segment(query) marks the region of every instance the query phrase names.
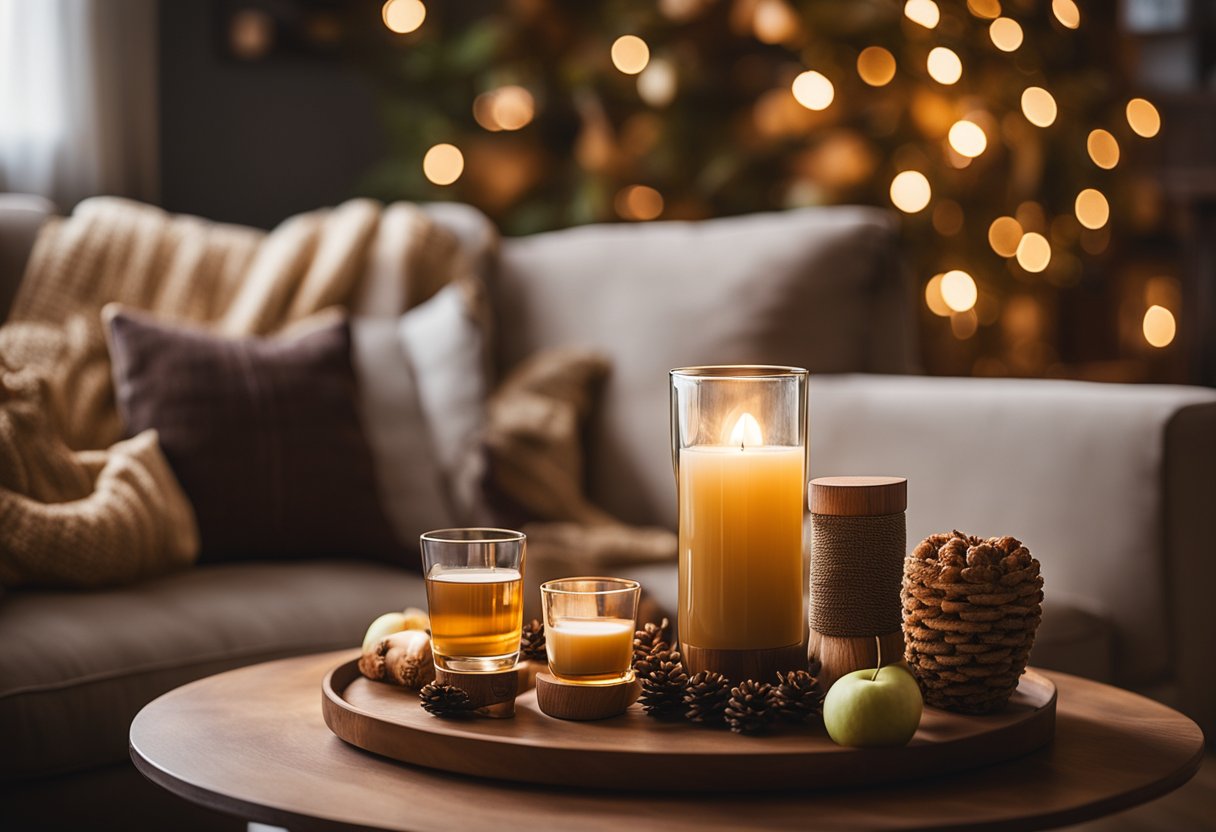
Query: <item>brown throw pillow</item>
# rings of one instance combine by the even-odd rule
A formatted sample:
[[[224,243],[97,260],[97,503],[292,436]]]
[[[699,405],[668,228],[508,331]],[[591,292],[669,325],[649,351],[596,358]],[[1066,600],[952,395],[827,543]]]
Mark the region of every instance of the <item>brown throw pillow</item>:
[[[404,559],[406,550],[396,541],[379,504],[371,456],[358,419],[349,324],[338,315],[322,315],[282,336],[226,338],[197,329],[157,322],[149,316],[110,306],[105,312],[118,408],[130,436],[155,427],[163,452],[197,513],[202,561],[271,557],[362,556]]]

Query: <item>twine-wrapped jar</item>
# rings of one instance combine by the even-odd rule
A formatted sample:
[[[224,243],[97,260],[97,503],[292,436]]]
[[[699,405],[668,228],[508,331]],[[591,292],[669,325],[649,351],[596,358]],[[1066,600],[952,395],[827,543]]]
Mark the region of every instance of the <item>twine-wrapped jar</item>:
[[[1042,582],[1039,563],[1017,539],[1009,537],[983,539],[957,532],[933,535],[921,542],[906,560],[902,592],[905,657],[922,690],[927,704],[962,713],[991,713],[1003,708],[1016,688],[1027,661],[1041,616]]]
[[[808,659],[824,691],[844,675],[863,668],[874,668],[879,660],[877,647],[881,641],[883,664],[898,662],[903,653],[900,608],[900,584],[906,550],[905,511],[907,504],[907,480],[897,477],[866,477],[848,476],[818,478],[811,481],[809,501],[812,517]]]

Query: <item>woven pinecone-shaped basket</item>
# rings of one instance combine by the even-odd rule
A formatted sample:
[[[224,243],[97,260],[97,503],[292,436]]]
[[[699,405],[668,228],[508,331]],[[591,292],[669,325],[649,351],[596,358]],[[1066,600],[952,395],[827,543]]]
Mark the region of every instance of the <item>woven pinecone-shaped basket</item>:
[[[921,542],[906,560],[902,589],[905,657],[922,690],[927,704],[962,713],[992,713],[1004,707],[1015,689],[1026,664],[1041,616],[1042,586],[1039,563],[1019,541],[1011,537],[982,539],[957,532],[933,535]]]

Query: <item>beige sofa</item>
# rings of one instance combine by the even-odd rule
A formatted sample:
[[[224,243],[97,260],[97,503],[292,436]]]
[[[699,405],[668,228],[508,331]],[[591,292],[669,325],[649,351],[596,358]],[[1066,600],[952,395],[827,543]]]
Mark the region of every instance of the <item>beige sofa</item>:
[[[685,364],[741,361],[800,364],[811,368],[811,474],[878,473],[910,478],[909,538],[956,526],[976,534],[1015,534],[1027,543],[1043,563],[1048,600],[1033,662],[1141,689],[1185,709],[1212,734],[1216,726],[1216,607],[1206,597],[1216,586],[1216,560],[1201,526],[1215,501],[1209,472],[1216,469],[1216,391],[1201,388],[1104,385],[1065,382],[950,379],[916,376],[914,299],[899,267],[893,220],[873,209],[833,208],[687,224],[592,227],[505,241],[485,258],[496,320],[495,361],[502,372],[538,348],[576,343],[601,349],[614,363],[589,438],[588,490],[596,502],[628,522],[673,525],[675,498],[668,443],[666,369]],[[0,594],[0,783],[6,814],[25,827],[133,828],[173,816],[175,828],[220,828],[231,821],[187,806],[144,782],[127,762],[126,727],[141,706],[169,688],[224,669],[287,655],[353,646],[374,614],[424,601],[418,575],[367,561],[218,564],[105,592],[11,591]],[[0,303],[11,297],[33,235],[50,206],[0,196]],[[472,248],[485,248],[493,236],[478,213],[444,204],[430,209]],[[675,565],[633,570],[659,598],[674,607]]]

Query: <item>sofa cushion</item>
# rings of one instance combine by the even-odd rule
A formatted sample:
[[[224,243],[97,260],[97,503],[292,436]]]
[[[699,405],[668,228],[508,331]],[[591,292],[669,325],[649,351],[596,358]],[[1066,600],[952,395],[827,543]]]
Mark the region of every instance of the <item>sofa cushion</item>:
[[[904,372],[915,367],[909,299],[894,254],[894,225],[886,213],[875,209],[840,207],[755,215],[693,223],[591,226],[503,241],[500,269],[490,283],[497,314],[497,357],[503,370],[539,349],[556,346],[586,346],[606,355],[614,365],[592,428],[589,494],[594,502],[630,523],[675,526],[675,489],[670,460],[667,371],[673,367],[719,363],[759,363],[803,365],[815,372],[871,371]]]
[[[109,341],[118,408],[129,433],[156,428],[165,456],[196,511],[200,538],[200,562],[242,558],[354,555],[401,557],[407,550],[405,541],[397,540],[381,508],[371,456],[358,416],[349,324],[337,316],[319,315],[300,330],[272,338],[219,336],[197,328],[161,323],[149,315],[107,307]]]
[[[97,592],[12,591],[0,596],[0,731],[6,752],[0,756],[0,779],[7,780],[70,772],[127,759],[127,729],[136,712],[151,699],[186,682],[227,669],[284,656],[349,647],[356,651],[370,620],[385,611],[426,604],[421,576],[410,570],[368,562],[314,561],[216,564],[119,589]]]

